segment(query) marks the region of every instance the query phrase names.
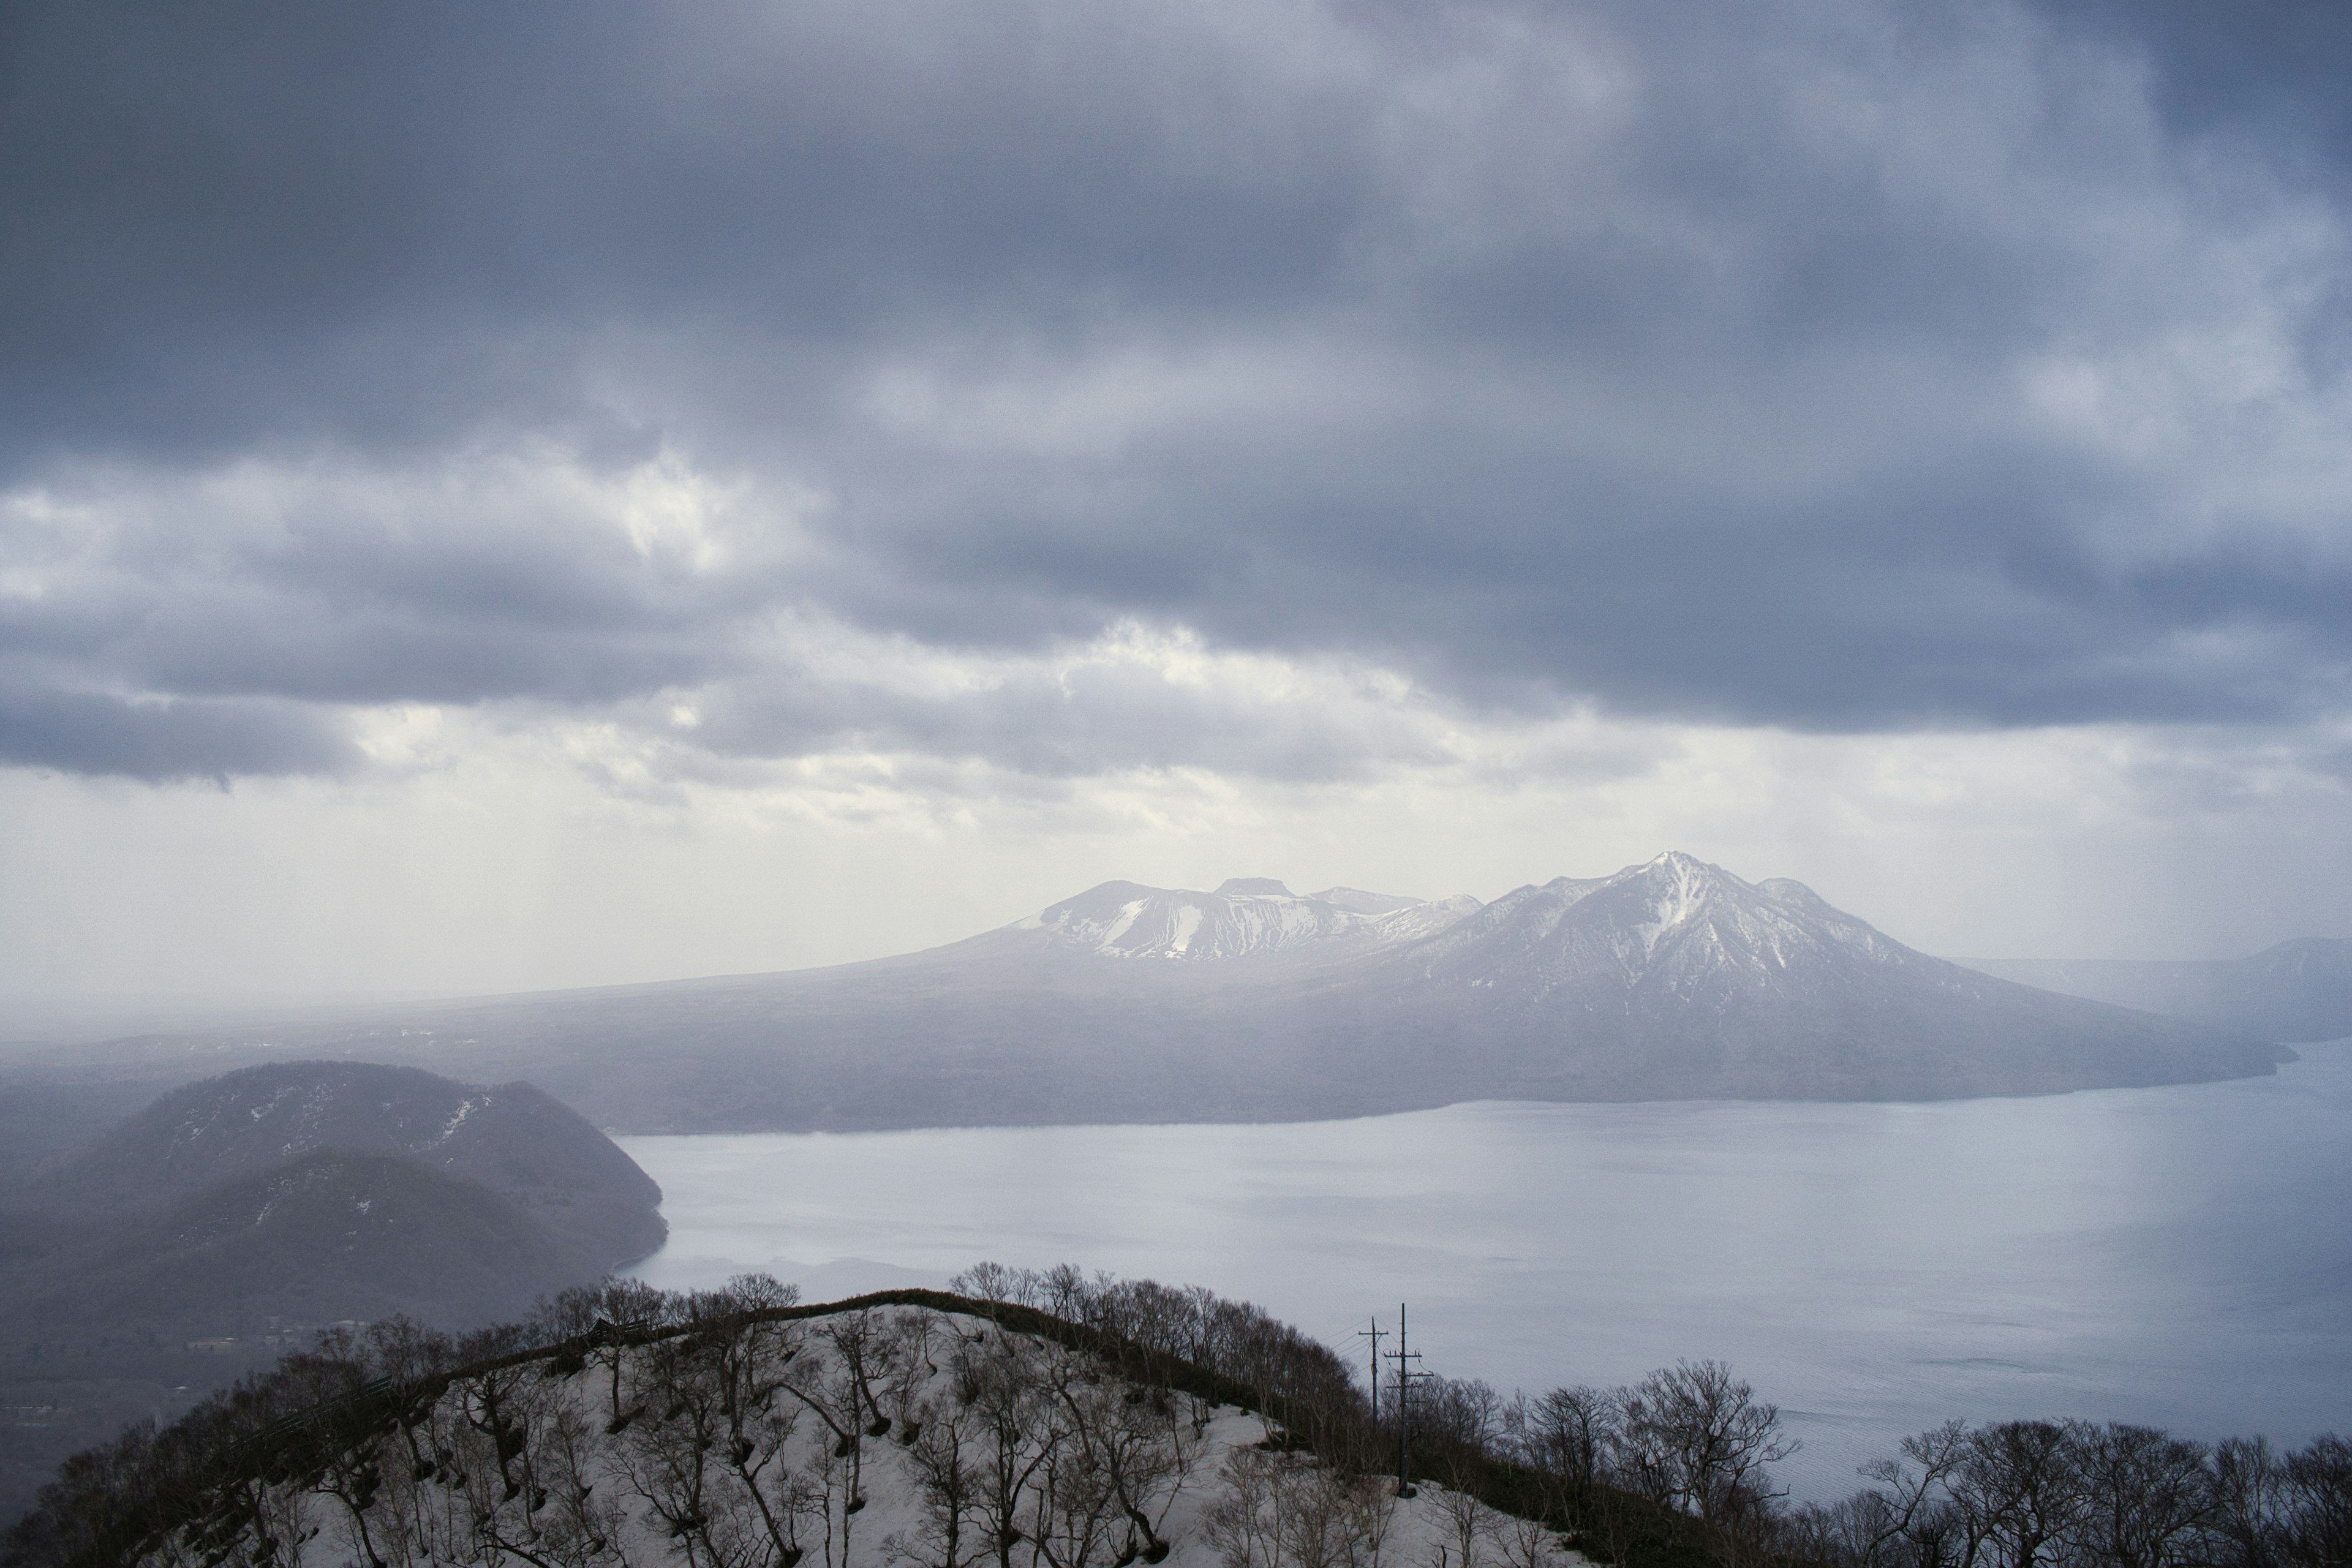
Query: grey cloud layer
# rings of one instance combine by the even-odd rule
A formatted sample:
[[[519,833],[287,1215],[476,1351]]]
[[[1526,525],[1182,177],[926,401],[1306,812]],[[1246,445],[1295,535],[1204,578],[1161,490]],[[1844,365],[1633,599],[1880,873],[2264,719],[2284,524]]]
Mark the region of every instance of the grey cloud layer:
[[[1111,671],[1082,691],[1028,672],[957,694],[908,695],[774,653],[773,618],[803,613],[988,661],[1085,642],[1125,619],[1195,627],[1215,647],[1384,664],[1469,708],[1543,712],[1584,699],[1622,712],[1829,729],[2087,721],[2291,721],[2352,707],[2352,489],[2341,469],[2348,335],[2342,30],[2316,8],[1775,5],[1097,6],[1035,0],[983,6],[16,7],[1,37],[0,489],[63,497],[80,520],[0,513],[0,758],[161,778],[345,766],[338,712],[353,703],[518,701],[630,718],[688,691],[707,712],[695,742],[724,754],[789,754],[852,735],[1056,773],[1145,763],[1332,776],[1426,752],[1426,741]],[[666,452],[735,488],[730,551],[701,566],[567,512],[577,496],[479,477],[534,455],[615,481]],[[255,491],[220,479],[240,469],[339,477]]]

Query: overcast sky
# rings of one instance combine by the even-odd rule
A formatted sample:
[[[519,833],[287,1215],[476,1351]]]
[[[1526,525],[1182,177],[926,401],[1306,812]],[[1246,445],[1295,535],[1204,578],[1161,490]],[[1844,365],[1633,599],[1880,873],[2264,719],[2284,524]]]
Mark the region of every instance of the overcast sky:
[[[1917,947],[1982,956],[2232,956],[2294,934],[2352,935],[2352,17],[2338,2],[1343,4],[1251,0],[98,6],[34,2],[0,17],[0,994],[436,992],[587,984],[840,961],[954,939],[1110,877],[1202,887],[1235,874],[1482,898],[1684,847],[1751,879],[1793,875]]]

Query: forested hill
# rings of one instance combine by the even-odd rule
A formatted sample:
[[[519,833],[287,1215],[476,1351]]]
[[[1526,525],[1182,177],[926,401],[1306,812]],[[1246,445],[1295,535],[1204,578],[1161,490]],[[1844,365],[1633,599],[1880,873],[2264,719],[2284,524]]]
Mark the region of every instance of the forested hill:
[[[173,1416],[206,1391],[267,1367],[324,1325],[408,1314],[453,1331],[518,1318],[537,1296],[591,1280],[659,1247],[666,1235],[657,1186],[596,1128],[528,1084],[470,1086],[407,1067],[296,1062],[258,1067],[176,1089],[81,1147],[0,1184],[0,1408],[20,1414],[0,1425],[0,1521],[16,1515],[62,1456],[139,1415]]]
[[[270,1063],[173,1089],[20,1189],[29,1204],[114,1215],[159,1208],[214,1186],[324,1152],[385,1157],[487,1189],[595,1260],[590,1275],[654,1250],[664,1238],[659,1187],[604,1135],[577,1113],[526,1081],[488,1087],[464,1083],[414,1068],[341,1060]]]

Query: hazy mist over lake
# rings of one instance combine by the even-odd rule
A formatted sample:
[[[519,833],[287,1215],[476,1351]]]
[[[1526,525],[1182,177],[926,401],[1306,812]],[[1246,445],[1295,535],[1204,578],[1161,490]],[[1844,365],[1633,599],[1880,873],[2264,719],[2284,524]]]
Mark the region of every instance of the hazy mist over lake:
[[[1933,1104],[1473,1104],[1392,1117],[1291,1125],[941,1130],[863,1135],[654,1137],[620,1142],[664,1186],[671,1241],[637,1271],[667,1288],[714,1283],[738,1269],[769,1268],[820,1296],[943,1278],[982,1258],[1150,1276],[1253,1299],[1349,1353],[1373,1311],[1391,1328],[1402,1298],[1430,1370],[1527,1387],[1624,1381],[1683,1355],[1727,1358],[1777,1403],[1806,1447],[1783,1475],[1806,1494],[1847,1490],[1853,1466],[1937,1420],[2070,1415],[2144,1421],[2205,1436],[2256,1432],[2299,1443],[2352,1409],[2352,1229],[2336,1222],[2352,1199],[2352,1042],[2313,1047],[2273,1079]]]

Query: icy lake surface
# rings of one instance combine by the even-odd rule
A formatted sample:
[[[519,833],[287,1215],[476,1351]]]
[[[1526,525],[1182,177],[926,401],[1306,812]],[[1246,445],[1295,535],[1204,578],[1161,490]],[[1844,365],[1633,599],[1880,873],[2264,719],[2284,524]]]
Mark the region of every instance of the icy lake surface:
[[[1922,1105],[1689,1102],[1584,1107],[1491,1102],[1351,1121],[1274,1125],[944,1130],[854,1135],[719,1135],[619,1140],[664,1188],[671,1241],[637,1271],[667,1288],[712,1284],[742,1268],[769,1268],[820,1299],[898,1283],[936,1283],[980,1258],[1148,1276],[1255,1300],[1355,1357],[1372,1315],[1391,1330],[1402,1300],[1425,1368],[1512,1387],[1626,1381],[1680,1356],[1725,1358],[1778,1405],[1806,1449],[1781,1474],[1803,1496],[1843,1493],[1857,1464],[1939,1419],[2075,1414],[2143,1421],[2204,1436],[2258,1431],[2297,1444],[2321,1430],[2352,1431],[2352,1042],[2309,1048],[2273,1079]]]

